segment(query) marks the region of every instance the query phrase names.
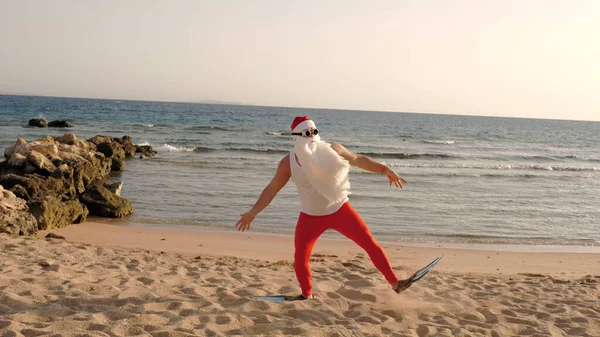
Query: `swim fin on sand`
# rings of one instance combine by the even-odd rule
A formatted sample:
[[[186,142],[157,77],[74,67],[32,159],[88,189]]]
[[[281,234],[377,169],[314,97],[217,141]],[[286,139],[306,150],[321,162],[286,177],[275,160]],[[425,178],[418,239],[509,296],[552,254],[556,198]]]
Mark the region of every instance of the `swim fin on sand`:
[[[442,259],[443,255],[434,260],[426,266],[420,269],[413,274],[409,278],[400,281],[398,285],[394,290],[395,292],[400,293],[407,289],[415,282],[423,278],[426,274],[430,272],[435,265]]]

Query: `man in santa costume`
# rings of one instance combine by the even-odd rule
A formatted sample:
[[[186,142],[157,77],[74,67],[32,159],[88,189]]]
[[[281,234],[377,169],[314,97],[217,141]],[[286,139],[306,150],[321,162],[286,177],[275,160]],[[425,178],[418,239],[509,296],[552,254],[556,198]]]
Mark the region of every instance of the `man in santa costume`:
[[[385,175],[391,185],[402,188],[402,182],[408,182],[388,167],[366,156],[353,153],[340,144],[334,142],[328,143],[321,140],[314,122],[306,116],[296,116],[291,125],[294,149],[279,162],[274,178],[262,192],[254,206],[247,212],[242,214],[236,226],[240,232],[250,229],[250,224],[260,212],[264,209],[291,178],[296,184],[300,201],[300,212],[295,232],[294,269],[302,291],[301,299],[312,298],[312,287],[309,260],[314,246],[319,237],[328,229],[333,229],[352,240],[365,250],[375,266],[382,274],[395,291],[399,293],[410,286],[409,280],[401,280],[395,275],[383,249],[375,240],[366,224],[349,203],[348,195],[350,186],[348,176],[350,166],[355,166],[364,170]]]

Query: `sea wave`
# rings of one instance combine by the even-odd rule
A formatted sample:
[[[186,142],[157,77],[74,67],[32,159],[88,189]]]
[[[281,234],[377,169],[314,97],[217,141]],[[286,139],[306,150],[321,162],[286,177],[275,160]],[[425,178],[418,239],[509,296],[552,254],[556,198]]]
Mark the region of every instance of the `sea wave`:
[[[214,168],[221,169],[219,168],[230,169],[239,169],[239,165],[253,165],[257,166],[274,165],[278,162],[270,160],[265,160],[246,158],[236,158],[218,159],[214,160],[210,159],[206,160],[180,160],[168,158],[156,158],[152,158],[152,161],[170,164],[177,166],[191,167],[206,168]]]
[[[417,163],[395,162],[391,162],[386,164],[395,167],[422,168],[460,169],[474,169],[497,170],[532,170],[555,171],[573,171],[577,172],[582,171],[600,171],[600,167],[582,167],[574,166],[554,165],[532,164],[467,164],[445,163]]]
[[[488,178],[542,178],[545,176],[538,174],[513,172],[509,171],[501,173],[482,173],[470,171],[449,172],[439,171],[435,172],[429,171],[425,171],[421,172],[411,172],[409,176],[438,177],[470,177],[477,178],[481,177]],[[356,170],[351,173],[353,174],[366,175],[374,173],[362,170]]]
[[[585,157],[574,155],[516,155],[508,158],[513,159],[529,161],[573,161],[573,160],[585,162],[600,162],[600,159]]]
[[[363,155],[371,157],[381,158],[402,159],[432,159],[430,158],[437,159],[457,159],[461,157],[449,154],[435,153],[412,153],[390,152],[360,152],[360,151],[356,153]]]
[[[433,144],[448,145],[452,145],[456,144],[456,142],[452,140],[424,140],[421,142],[428,144]]]
[[[129,126],[138,127],[149,128],[157,126],[155,124],[147,123],[134,123],[132,124],[126,124]]]
[[[154,147],[154,149],[158,152],[191,152],[195,150],[195,147],[177,147],[167,144],[163,144],[162,146]]]
[[[187,146],[179,146],[179,147],[168,144],[164,144],[153,148],[158,152],[187,152],[206,153],[219,151],[228,152],[242,152],[253,153],[276,154],[286,154],[290,151],[281,149],[273,148],[261,148],[239,147],[223,147],[225,148],[215,147],[197,146],[193,147]],[[137,144],[139,146],[153,146],[148,141],[144,141],[144,142]]]
[[[497,153],[464,153],[460,154],[454,153],[416,153],[394,152],[356,151],[360,154],[371,157],[379,158],[402,159],[440,159],[444,160],[451,159],[489,160],[515,161],[524,162],[531,162],[530,165],[537,166],[537,168],[550,170],[552,168],[561,166],[554,164],[549,164],[560,162],[562,163],[571,162],[593,163],[600,162],[600,159],[573,155],[528,155],[524,154],[508,155]],[[548,164],[539,164],[541,163],[550,163]]]
[[[227,148],[221,149],[226,151],[247,152],[257,153],[276,154],[285,154],[289,153],[289,150],[278,149],[268,148],[241,148],[231,147]]]
[[[283,136],[287,136],[291,134],[289,132],[279,131],[269,131],[267,132],[266,133],[266,134],[270,135]]]
[[[216,151],[216,149],[208,147],[198,146],[194,148],[193,147],[193,152],[197,152],[202,153],[212,152]]]
[[[207,147],[200,146],[193,148],[193,152],[200,152],[202,153],[219,151],[230,152],[241,152],[252,153],[273,154],[286,154],[290,151],[281,149],[273,148],[261,148],[239,147],[225,147],[221,148],[215,147]]]
[[[595,172],[600,171],[600,167],[592,166],[584,166],[536,163],[474,163],[446,162],[447,159],[465,159],[455,155],[439,153],[393,153],[357,152],[360,154],[376,158],[383,158],[386,164],[393,167],[453,169],[501,170],[555,171],[590,172]],[[215,152],[238,152],[252,154],[283,155],[289,153],[290,150],[276,147],[246,147],[237,145],[221,147],[217,146],[175,146],[168,144],[164,144],[154,148],[158,152],[192,152],[201,154]],[[414,162],[410,159],[430,160],[425,162],[423,161]],[[137,145],[151,145],[149,142],[145,141]],[[519,174],[519,176],[527,178],[531,176]]]
[[[239,131],[243,130],[238,128],[232,127],[219,126],[209,125],[197,125],[193,126],[188,126],[183,129],[188,130],[206,130],[225,131]]]
[[[600,242],[593,239],[583,238],[562,238],[542,236],[534,237],[522,236],[524,237],[497,236],[493,235],[463,234],[450,234],[432,233],[429,235],[422,235],[418,237],[422,240],[433,243],[448,242],[474,244],[480,243],[485,244],[513,244],[536,245],[550,245],[573,246],[585,246],[596,247],[600,246]],[[424,240],[422,239],[429,237],[429,240]]]

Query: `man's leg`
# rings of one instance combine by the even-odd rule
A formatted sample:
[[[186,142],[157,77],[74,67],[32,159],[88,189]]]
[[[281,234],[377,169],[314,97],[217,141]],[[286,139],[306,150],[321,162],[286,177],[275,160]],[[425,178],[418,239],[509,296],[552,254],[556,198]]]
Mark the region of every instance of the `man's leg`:
[[[314,246],[321,234],[327,229],[324,225],[323,221],[319,221],[321,217],[310,216],[304,213],[300,213],[295,232],[295,240],[294,269],[304,297],[309,298],[312,294],[311,272],[309,262],[310,257]]]
[[[336,217],[335,222],[332,228],[336,230],[353,241],[366,251],[375,266],[383,275],[390,284],[394,285],[399,280],[394,273],[387,257],[381,246],[375,240],[366,224],[359,215],[347,201],[339,211],[335,213]]]

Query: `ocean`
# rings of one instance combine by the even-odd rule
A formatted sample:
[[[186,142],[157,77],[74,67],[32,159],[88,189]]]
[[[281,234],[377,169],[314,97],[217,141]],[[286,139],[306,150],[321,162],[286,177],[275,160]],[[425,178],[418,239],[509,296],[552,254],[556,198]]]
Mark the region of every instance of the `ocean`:
[[[390,166],[408,181],[403,189],[392,188],[384,176],[352,168],[350,173],[351,191],[350,201],[367,223],[378,241],[433,244],[481,244],[547,246],[600,246],[600,122],[467,116],[433,114],[336,110],[213,104],[156,102],[0,95],[0,152],[16,141],[17,137],[30,141],[49,135],[73,133],[84,140],[96,135],[119,137],[130,135],[134,143],[151,145],[159,154],[147,160],[131,159],[118,179],[124,182],[122,195],[132,202],[136,214],[116,222],[123,226],[166,227],[187,230],[209,230],[232,231],[240,213],[248,211],[272,177],[279,161],[292,148],[289,127],[294,116],[306,115],[315,121],[323,140],[340,142],[351,151],[369,156]],[[295,186],[291,180],[270,205],[257,217],[252,227],[253,231],[292,235],[299,210]],[[30,118],[66,120],[75,126],[70,129],[25,127]],[[335,233],[326,233],[331,238],[341,237]]]

